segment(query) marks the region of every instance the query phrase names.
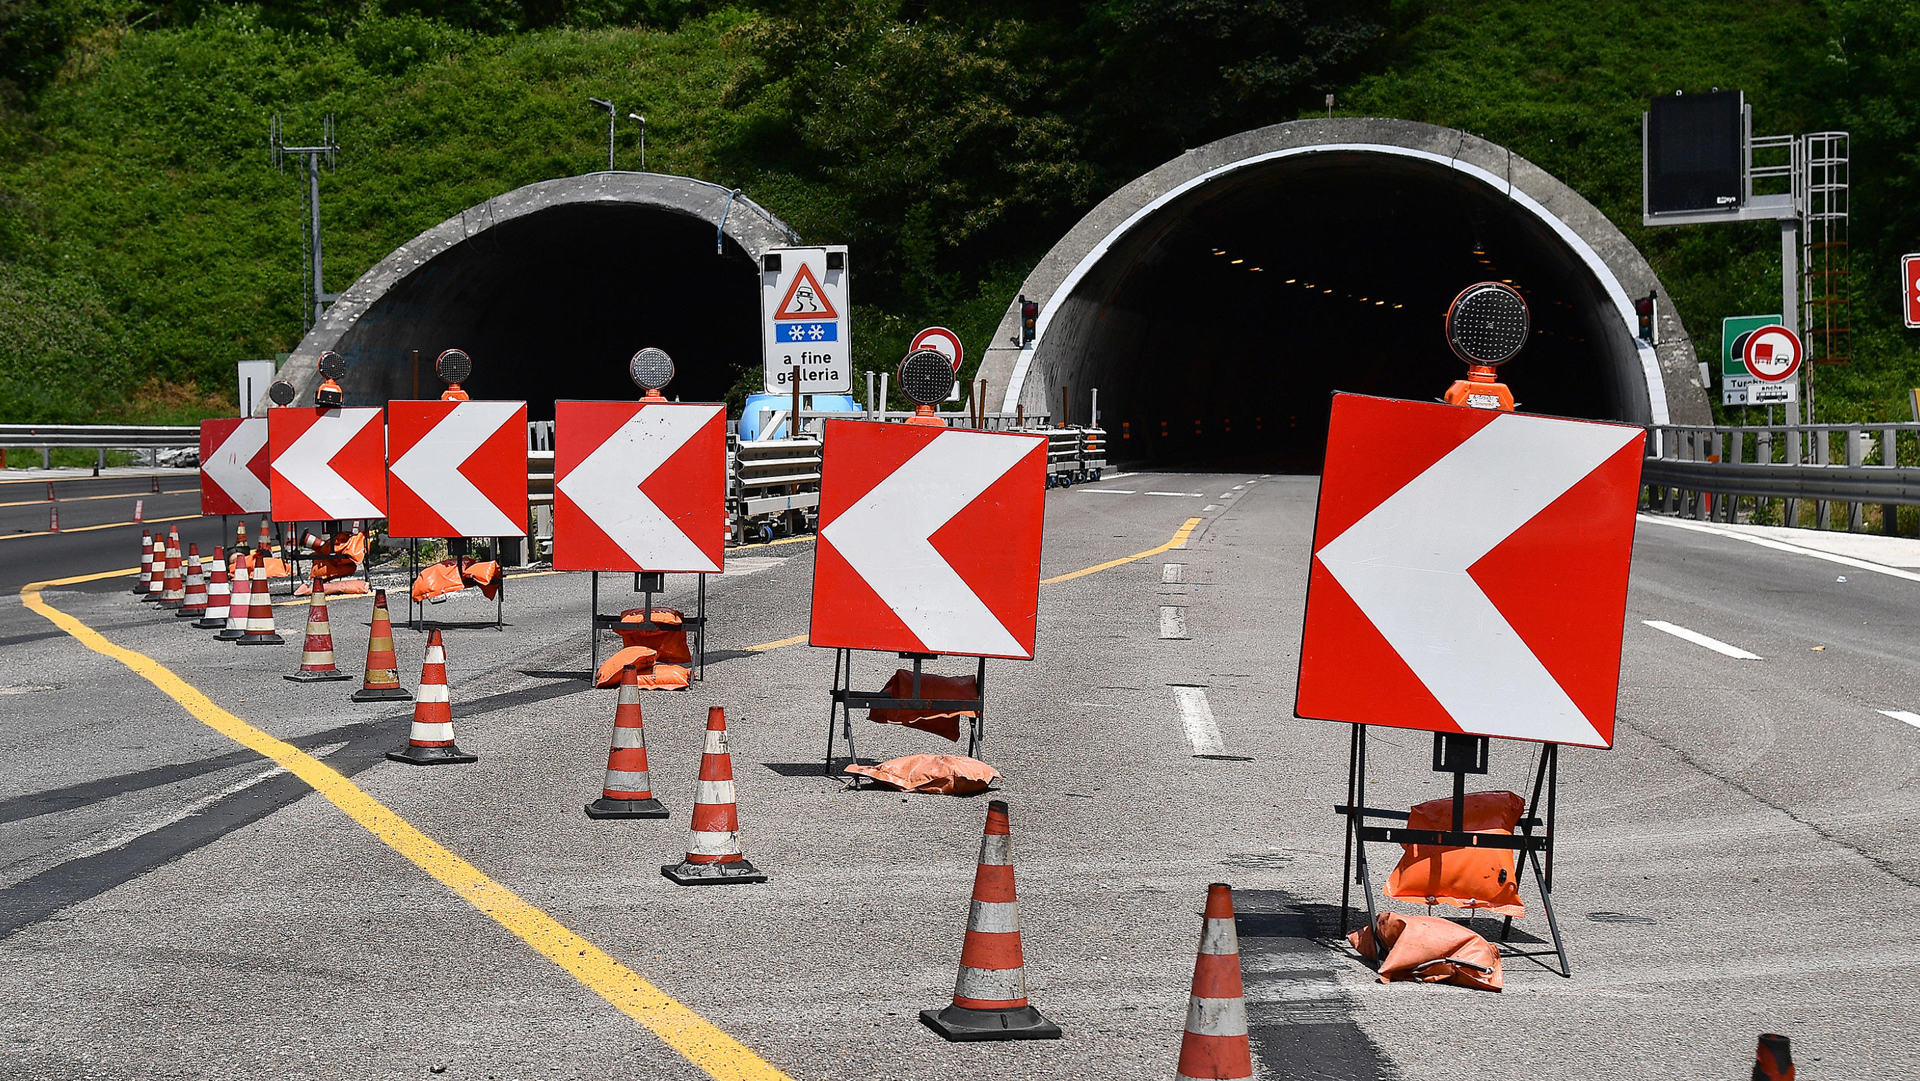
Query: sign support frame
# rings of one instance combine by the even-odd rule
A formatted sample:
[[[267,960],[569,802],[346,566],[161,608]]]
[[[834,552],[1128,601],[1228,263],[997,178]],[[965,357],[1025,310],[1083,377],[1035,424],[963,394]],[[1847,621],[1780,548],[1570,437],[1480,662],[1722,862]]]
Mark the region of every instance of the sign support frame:
[[[416,632],[433,627],[441,629],[477,629],[489,626],[498,631],[504,631],[503,611],[506,575],[502,567],[496,589],[496,617],[490,624],[485,621],[430,621],[426,619],[427,601],[415,602],[412,593],[412,583],[417,581],[420,572],[419,559],[419,543],[422,538],[410,538],[408,602],[408,628]],[[472,538],[444,538],[449,546],[449,553],[456,561],[456,569],[460,571],[464,581],[464,561],[467,556],[467,545]],[[492,551],[498,563],[501,537],[490,538]],[[416,619],[416,604],[419,613]]]
[[[827,729],[827,743],[822,776],[832,777],[837,724],[842,725],[851,764],[859,764],[851,715],[853,710],[894,709],[947,711],[970,711],[974,714],[969,723],[967,757],[974,757],[979,744],[984,742],[984,717],[986,656],[976,656],[976,697],[968,699],[926,699],[921,697],[922,666],[925,661],[939,659],[943,654],[898,652],[898,658],[913,660],[911,698],[895,698],[882,691],[853,691],[852,665],[854,649],[836,646],[834,678]],[[852,788],[861,788],[860,775],[854,774]]]
[[[634,591],[643,593],[644,619],[637,623],[615,615],[602,614],[599,609],[599,571],[591,571],[590,604],[590,663],[586,678],[591,684],[598,672],[600,635],[606,630],[618,627],[651,631],[676,629],[652,621],[653,593],[665,591],[660,588],[641,588],[663,585],[666,572],[632,571],[636,585]],[[697,579],[697,615],[691,617],[683,616],[678,629],[692,633],[693,642],[690,651],[693,661],[690,666],[692,681],[704,682],[706,611],[706,572],[693,572]]]

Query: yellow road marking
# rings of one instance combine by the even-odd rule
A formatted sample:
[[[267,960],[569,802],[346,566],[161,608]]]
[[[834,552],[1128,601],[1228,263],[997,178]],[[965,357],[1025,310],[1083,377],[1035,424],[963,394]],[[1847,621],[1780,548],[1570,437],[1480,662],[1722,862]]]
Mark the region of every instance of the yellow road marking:
[[[644,1025],[684,1058],[719,1081],[792,1081],[783,1072],[598,948],[428,836],[325,763],[228,712],[170,670],[145,655],[114,644],[80,620],[47,604],[39,592],[55,582],[40,582],[22,588],[23,603],[92,650],[121,663],[171,697],[199,721],[293,773],[378,838],[627,1015]]]
[[[135,567],[121,570],[105,571],[35,583],[25,588],[37,591],[48,587],[82,583],[116,577],[133,576],[140,573],[140,568]]]
[[[805,642],[809,637],[808,633],[780,640],[768,642],[746,648],[748,652],[761,652]]]
[[[1053,584],[1075,579],[1126,564],[1171,550],[1183,544],[1202,520],[1199,516],[1188,519],[1176,532],[1170,541],[1158,547],[1065,574],[1042,580],[1041,584]]]
[[[198,493],[200,488],[191,489],[169,490],[158,492],[139,492],[127,494],[117,494],[88,496],[60,497],[56,500],[32,500],[0,503],[0,508],[41,505],[97,500],[130,498],[141,499],[148,495],[164,495]]]
[[[726,551],[748,551],[756,548],[808,542],[816,539],[816,535],[803,535],[783,538],[770,541],[736,545],[726,549]]]
[[[146,525],[186,520],[203,517],[197,513],[188,515],[144,519],[140,522],[128,521],[62,529],[56,534],[52,531],[44,531],[25,533],[0,534],[0,540],[83,532],[136,525]]]

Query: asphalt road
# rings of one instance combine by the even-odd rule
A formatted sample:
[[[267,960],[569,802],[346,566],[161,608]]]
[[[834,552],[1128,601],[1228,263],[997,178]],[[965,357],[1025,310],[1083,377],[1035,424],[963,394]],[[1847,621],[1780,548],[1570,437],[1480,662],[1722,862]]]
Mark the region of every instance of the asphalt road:
[[[1313,478],[1163,473],[1050,493],[1045,576],[1163,545],[1189,516],[1203,519],[1185,547],[1043,588],[1038,659],[990,665],[985,759],[1010,805],[1032,1002],[1067,1033],[1060,1042],[947,1045],[915,1020],[950,997],[985,800],[851,791],[819,774],[833,657],[802,645],[753,650],[806,632],[811,543],[737,551],[708,591],[715,638],[706,680],[687,693],[651,693],[644,704],[655,790],[674,812],[667,822],[589,822],[580,805],[598,794],[614,695],[584,688],[588,587],[583,574],[510,581],[506,631],[447,631],[456,734],[479,764],[421,770],[379,757],[404,739],[406,708],[346,701],[353,683],[295,685],[300,607],[279,608],[285,647],[227,647],[160,617],[113,580],[47,590],[47,602],[163,665],[241,719],[318,755],[416,827],[795,1078],[1120,1078],[1172,1075],[1207,882],[1236,885],[1254,1045],[1264,1078],[1743,1077],[1759,1031],[1791,1034],[1804,1077],[1879,1078],[1920,1074],[1907,1001],[1920,981],[1918,727],[1880,711],[1920,713],[1920,582],[1654,522],[1640,526],[1629,606],[1616,748],[1564,751],[1555,901],[1575,975],[1510,960],[1505,994],[1377,981],[1336,936],[1346,729],[1290,716],[1315,484]],[[684,1079],[705,1073],[327,802],[12,599],[0,615],[0,1077],[407,1077]],[[728,707],[745,847],[770,883],[686,890],[657,873],[682,852],[707,705]],[[1421,733],[1374,733],[1371,806],[1402,806],[1445,794]],[[948,749],[934,736],[858,723],[863,758]],[[362,599],[332,606],[336,651],[357,673],[369,605]],[[1532,748],[1500,743],[1486,787],[1522,787]],[[1547,934],[1530,884],[1517,938],[1533,950]],[[1658,620],[1758,655],[1742,660],[1646,625]],[[458,598],[433,612],[447,621],[490,617],[492,605]],[[415,682],[423,636],[401,631],[403,679]],[[877,686],[894,662],[866,656],[857,682]]]
[[[54,481],[56,502],[46,502],[46,480],[0,480],[0,592],[15,592],[25,584],[137,565],[141,530],[179,527],[183,543],[198,543],[207,555],[215,544],[230,543],[231,530],[223,531],[220,517],[201,518],[198,470],[161,470],[151,475],[60,478]],[[52,508],[58,508],[60,534],[48,533]],[[133,524],[138,501],[145,525]]]

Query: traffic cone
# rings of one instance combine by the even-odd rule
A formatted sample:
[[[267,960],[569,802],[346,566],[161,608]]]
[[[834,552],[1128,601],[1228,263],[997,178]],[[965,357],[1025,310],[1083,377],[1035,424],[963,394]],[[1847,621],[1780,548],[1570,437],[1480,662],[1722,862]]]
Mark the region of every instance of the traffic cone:
[[[205,579],[196,544],[190,544],[186,567],[183,602],[175,618],[200,618],[206,613],[208,602]]]
[[[602,797],[585,806],[585,815],[594,820],[631,818],[662,819],[669,817],[669,811],[651,794],[639,688],[635,666],[629,665],[623,669]]]
[[[1178,1062],[1177,1077],[1182,1081],[1209,1081],[1251,1079],[1253,1075],[1231,887],[1223,883],[1213,883],[1208,890],[1186,1024]]]
[[[236,641],[245,634],[251,614],[252,593],[248,557],[241,551],[236,551],[229,561],[231,594],[228,615],[224,628],[216,631],[215,639],[225,641]]]
[[[56,498],[54,482],[50,480],[46,482],[46,502],[55,502]]]
[[[144,597],[148,592],[148,584],[151,576],[153,560],[151,530],[143,530],[141,542],[140,572],[131,593],[137,597]]]
[[[767,877],[745,859],[739,844],[739,827],[723,707],[710,707],[706,738],[692,814],[690,847],[682,864],[661,867],[662,875],[681,885],[767,882]]]
[[[165,534],[156,534],[152,540],[152,560],[148,578],[148,590],[142,599],[151,603],[159,603],[164,593],[165,549]]]
[[[258,529],[258,542],[255,550],[264,555],[271,555],[272,544],[271,540],[269,522],[265,516],[259,520]]]
[[[339,671],[335,660],[328,609],[324,595],[316,590],[310,603],[300,668],[297,672],[284,676],[287,680],[299,682],[340,681],[351,679],[350,674]]]
[[[181,557],[177,533],[170,532],[167,538],[164,553],[165,562],[164,566],[163,591],[159,603],[162,607],[177,609],[183,605],[185,597],[184,579],[182,574]]]
[[[264,560],[254,561],[250,569],[252,593],[245,633],[236,640],[237,644],[283,644],[284,640],[275,629]]]
[[[142,523],[144,519],[144,499],[136,499],[136,502],[133,514],[133,521],[136,525]]]
[[[401,685],[398,677],[392,627],[384,589],[375,590],[374,607],[367,650],[363,687],[352,695],[352,701],[410,700],[413,695]]]
[[[226,626],[230,611],[231,590],[223,548],[216,545],[209,567],[210,579],[206,587],[207,594],[205,610],[194,626],[200,629],[220,629]]]
[[[1789,1037],[1775,1034],[1760,1034],[1756,1056],[1756,1062],[1752,1072],[1752,1081],[1794,1081],[1795,1069],[1791,1056]]]
[[[952,1004],[942,1010],[921,1010],[920,1020],[950,1042],[1061,1038],[1061,1030],[1029,1004],[1024,978],[1023,958],[1017,911],[1008,804],[998,799],[989,803]]]
[[[243,519],[235,523],[236,533],[233,548],[236,555],[244,553],[248,550],[246,525]]]
[[[58,508],[57,504],[49,506],[49,533],[59,533],[60,531]]]
[[[435,628],[430,631],[407,747],[386,753],[389,759],[419,765],[473,763],[478,756],[461,751],[454,742],[441,631]]]

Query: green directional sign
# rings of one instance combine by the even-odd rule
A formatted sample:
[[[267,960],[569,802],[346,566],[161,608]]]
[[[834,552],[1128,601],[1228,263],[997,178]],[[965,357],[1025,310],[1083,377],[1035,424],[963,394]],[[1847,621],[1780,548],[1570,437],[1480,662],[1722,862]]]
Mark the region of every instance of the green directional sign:
[[[1765,326],[1782,323],[1782,316],[1774,314],[1725,317],[1723,321],[1722,344],[1722,375],[1738,377],[1745,379],[1751,377],[1740,354],[1735,348],[1735,344],[1742,335]]]

